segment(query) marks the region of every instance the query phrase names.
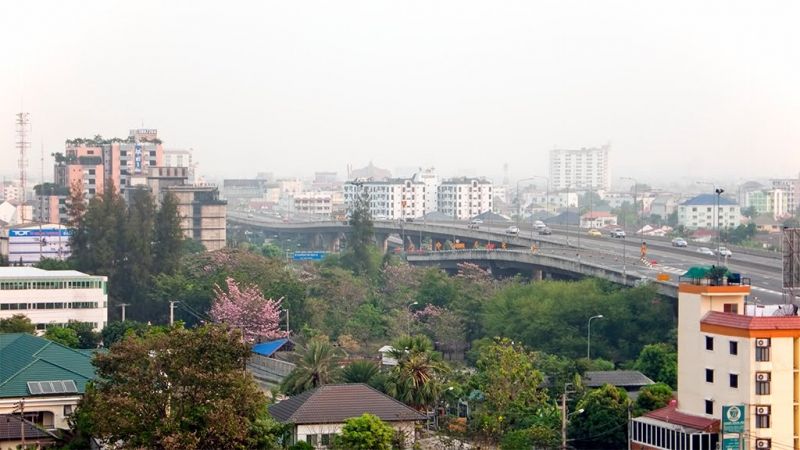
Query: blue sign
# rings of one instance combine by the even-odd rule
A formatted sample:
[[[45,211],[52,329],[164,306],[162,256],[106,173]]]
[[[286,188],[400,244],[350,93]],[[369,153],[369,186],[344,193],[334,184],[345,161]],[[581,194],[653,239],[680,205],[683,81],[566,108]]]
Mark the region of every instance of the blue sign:
[[[13,229],[9,230],[9,237],[62,237],[69,238],[73,230],[66,228],[57,229],[49,228],[38,229],[30,228],[28,229],[23,229],[17,230]]]
[[[135,172],[137,173],[141,173],[142,169],[142,147],[138,142],[135,146],[134,156],[135,168]]]
[[[293,253],[293,260],[298,261],[321,261],[326,256],[327,252],[321,251],[297,251]]]

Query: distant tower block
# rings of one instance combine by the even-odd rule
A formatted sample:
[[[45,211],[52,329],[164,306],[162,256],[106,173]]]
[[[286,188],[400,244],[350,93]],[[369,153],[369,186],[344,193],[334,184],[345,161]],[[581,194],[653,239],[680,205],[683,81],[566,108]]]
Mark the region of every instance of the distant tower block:
[[[508,186],[509,184],[509,167],[508,163],[504,163],[503,167],[504,175],[503,181],[503,185]]]
[[[26,173],[27,163],[27,153],[30,147],[29,132],[30,134],[30,117],[29,113],[22,112],[17,113],[16,126],[17,140],[16,145],[19,155],[18,163],[19,165],[20,187],[19,208],[20,214],[19,221],[22,222],[29,218],[24,217],[26,199],[27,179]]]

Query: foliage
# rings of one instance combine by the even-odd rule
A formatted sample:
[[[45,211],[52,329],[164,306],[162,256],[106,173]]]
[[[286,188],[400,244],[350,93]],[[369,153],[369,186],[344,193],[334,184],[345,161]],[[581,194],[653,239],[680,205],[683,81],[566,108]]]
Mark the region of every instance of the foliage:
[[[47,339],[71,348],[78,348],[79,341],[77,333],[74,329],[63,327],[54,326],[48,328],[43,336]]]
[[[305,441],[299,441],[288,448],[288,450],[315,450],[314,446]]]
[[[720,230],[720,233],[723,240],[732,244],[741,244],[752,239],[755,235],[757,230],[755,223],[752,222],[747,224],[739,224],[736,228]]]
[[[78,341],[77,348],[84,349],[90,349],[97,348],[101,340],[101,336],[100,333],[95,332],[92,324],[87,322],[71,321],[65,327],[75,331]]]
[[[647,412],[667,406],[673,397],[673,390],[669,385],[662,383],[657,383],[652,385],[646,386],[640,390],[638,397],[636,399],[634,409],[634,415],[638,416]]]
[[[342,256],[342,262],[356,274],[365,275],[372,277],[376,276],[378,272],[375,255],[373,223],[369,208],[369,200],[367,192],[363,191],[356,199],[354,206],[350,214],[349,224],[351,228],[349,236],[349,247]]]
[[[260,253],[264,256],[270,258],[278,258],[282,256],[283,252],[281,248],[271,243],[264,243],[259,249]]]
[[[545,391],[542,387],[543,379],[542,373],[535,369],[535,355],[527,351],[522,345],[505,338],[496,338],[492,343],[482,348],[477,364],[476,386],[483,393],[484,399],[475,410],[474,417],[475,427],[484,435],[490,438],[498,439],[509,430],[527,428],[535,425],[553,428],[558,421],[546,412],[553,407]]]
[[[398,364],[390,371],[386,384],[386,390],[388,394],[418,410],[434,403],[441,393],[443,379],[450,369],[441,360],[441,355],[433,350],[433,344],[426,336],[402,337],[393,346],[392,357],[398,360]]]
[[[31,334],[35,333],[36,327],[26,315],[22,314],[15,314],[8,318],[0,318],[0,333],[27,333]]]
[[[605,318],[592,322],[592,349],[594,355],[616,362],[626,361],[635,358],[642,347],[647,344],[666,341],[676,321],[674,303],[658,297],[653,287],[645,286],[630,289],[617,287],[601,280],[589,279],[575,282],[543,282],[526,285],[512,284],[504,288],[486,302],[483,317],[483,325],[487,336],[506,336],[520,341],[533,349],[577,359],[586,353],[587,318],[603,313]]]
[[[215,296],[210,313],[215,321],[223,322],[241,330],[246,341],[251,342],[258,340],[272,340],[288,336],[288,331],[281,331],[279,327],[280,323],[280,300],[266,299],[255,285],[247,285],[241,288],[233,278],[226,278],[227,292],[222,290],[219,286],[215,286]]]
[[[113,346],[109,352],[97,355],[93,363],[97,368],[97,378],[89,388],[77,411],[86,418],[87,432],[96,437],[118,444],[118,448],[129,449],[143,448],[160,449],[245,448],[255,439],[254,432],[263,430],[263,426],[255,426],[266,406],[266,399],[243,368],[250,349],[241,342],[241,334],[221,325],[208,325],[191,331],[173,327],[168,333],[148,334],[143,337],[131,336]]]
[[[511,450],[540,448],[547,449],[558,448],[560,444],[560,435],[558,430],[551,427],[536,425],[533,427],[511,431],[502,436],[500,443],[500,450]]]
[[[181,247],[180,253],[183,255],[191,255],[205,252],[206,250],[204,245],[198,241],[190,238],[184,238],[181,242],[180,249]]]
[[[626,434],[626,426],[630,402],[626,392],[622,389],[607,384],[599,388],[588,391],[578,403],[576,407],[584,412],[574,415],[570,420],[570,436],[585,445],[604,446],[611,448],[622,448],[627,441]]]
[[[67,260],[62,260],[51,258],[44,258],[34,264],[34,267],[39,268],[45,270],[74,270],[74,267],[71,261]]]
[[[101,332],[101,336],[104,345],[107,349],[117,342],[122,340],[129,335],[135,335],[141,337],[147,332],[148,327],[145,323],[128,320],[123,321],[116,321],[110,322],[105,326]]]
[[[755,218],[758,214],[756,207],[751,205],[751,206],[746,207],[741,209],[741,215],[750,219]]]
[[[664,343],[658,343],[644,346],[634,364],[634,369],[640,371],[648,377],[657,382],[665,383],[673,388],[677,388],[677,353],[674,347]]]
[[[437,350],[448,354],[459,353],[464,351],[467,347],[465,328],[461,317],[457,314],[445,308],[439,308],[433,305],[428,305],[426,308],[416,313],[415,317],[422,326],[424,331],[436,344]]]
[[[153,246],[154,264],[154,272],[161,273],[171,274],[177,271],[180,264],[181,251],[184,245],[184,238],[181,226],[181,221],[178,209],[178,201],[174,194],[169,192],[164,195],[160,207],[156,214],[153,234],[154,242]],[[198,243],[203,250],[203,246],[199,242],[192,240],[192,242]]]
[[[342,429],[340,435],[337,435],[334,441],[334,448],[338,450],[391,450],[392,446],[392,441],[395,433],[392,427],[373,415],[366,413],[357,418],[348,419]]]
[[[375,362],[368,360],[359,360],[351,363],[344,368],[342,372],[342,381],[346,383],[362,383],[369,384],[374,378],[380,374],[380,370],[378,366]]]
[[[282,382],[281,388],[287,395],[295,395],[322,385],[329,384],[338,378],[338,368],[339,360],[336,350],[329,342],[318,339],[313,339],[304,347],[297,352],[296,367]]]

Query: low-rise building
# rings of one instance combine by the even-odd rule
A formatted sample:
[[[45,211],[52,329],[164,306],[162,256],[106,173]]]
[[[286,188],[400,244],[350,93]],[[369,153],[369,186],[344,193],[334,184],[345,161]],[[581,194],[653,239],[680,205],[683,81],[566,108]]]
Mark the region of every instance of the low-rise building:
[[[606,211],[590,211],[581,215],[580,226],[582,228],[589,228],[600,229],[617,225],[617,216]]]
[[[32,265],[43,259],[66,260],[71,254],[69,243],[71,230],[63,225],[43,223],[39,224],[32,223],[25,226],[14,226],[0,227],[0,255],[11,264],[20,265]]]
[[[217,187],[212,185],[177,185],[167,187],[167,192],[174,194],[178,202],[178,212],[181,217],[181,227],[186,237],[199,241],[210,251],[222,249],[226,244],[226,224],[227,202],[219,198],[219,192]]]
[[[383,181],[367,180],[353,180],[344,184],[344,200],[348,210],[352,211],[359,197],[365,195],[369,205],[370,212],[373,218],[379,220],[400,220],[417,218],[424,216],[425,196],[429,194],[425,183],[414,181],[410,179],[388,179]]]
[[[32,267],[0,267],[0,318],[9,318],[16,314],[22,314],[28,317],[40,333],[50,326],[62,326],[71,321],[90,323],[96,331],[102,330],[108,321],[107,304],[107,277],[88,275],[74,270],[44,270]]]
[[[678,206],[678,224],[690,229],[696,229],[700,228],[711,229],[715,229],[718,223],[720,228],[733,228],[741,224],[741,214],[739,205],[736,202],[725,197],[719,197],[713,194],[701,194],[682,203]]]
[[[91,363],[92,353],[72,349],[46,339],[23,333],[0,334],[0,409],[0,415],[19,413],[20,404],[24,409],[23,416],[25,420],[49,431],[69,429],[68,419],[74,411],[85,391],[87,382],[95,378],[95,369]]]
[[[294,205],[294,212],[308,214],[317,215],[322,217],[331,218],[333,207],[333,195],[329,192],[305,192],[294,195],[293,199]]]
[[[402,403],[364,384],[332,384],[316,388],[269,406],[269,412],[277,421],[291,426],[290,445],[302,441],[309,443],[316,449],[327,449],[332,445],[334,437],[340,433],[346,421],[368,413],[376,416],[393,427],[398,432],[405,436],[403,448],[411,448],[415,441],[415,428],[417,423],[425,420],[425,416]]]
[[[493,183],[487,179],[462,177],[443,181],[438,189],[438,211],[457,220],[467,220],[482,213],[493,210]]]
[[[778,219],[788,215],[789,205],[787,191],[780,189],[766,189],[762,190],[755,190],[744,193],[744,208],[753,207],[758,215],[771,215],[774,219]]]

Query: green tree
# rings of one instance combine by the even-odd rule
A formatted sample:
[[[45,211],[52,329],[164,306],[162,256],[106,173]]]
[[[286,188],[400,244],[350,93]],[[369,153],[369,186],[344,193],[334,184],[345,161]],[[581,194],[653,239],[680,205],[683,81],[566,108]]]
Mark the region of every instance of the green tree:
[[[79,339],[75,330],[67,327],[52,326],[47,329],[44,335],[45,338],[71,348],[79,348]]]
[[[394,429],[374,415],[366,413],[357,418],[348,419],[343,427],[340,435],[336,436],[334,443],[334,448],[338,450],[392,450],[392,441],[395,434]]]
[[[390,372],[386,383],[386,390],[388,394],[405,403],[417,409],[422,409],[435,403],[442,391],[442,382],[449,369],[441,360],[441,354],[433,351],[433,343],[424,336],[402,337],[393,346],[392,356],[399,362]]]
[[[205,246],[200,242],[190,238],[184,238],[181,242],[181,249],[180,251],[181,255],[192,255],[202,253],[206,251]]]
[[[155,218],[153,252],[155,265],[154,270],[157,273],[162,273],[171,274],[176,272],[179,266],[184,237],[181,227],[181,219],[178,210],[178,201],[174,194],[169,192],[164,195]]]
[[[368,360],[359,360],[351,363],[342,370],[342,381],[346,383],[363,383],[367,384],[375,377],[380,374],[380,370],[378,366],[375,362]]]
[[[750,207],[742,208],[741,211],[741,215],[750,219],[755,218],[758,214],[757,209],[753,206],[748,206]]]
[[[374,230],[373,223],[369,207],[369,196],[365,189],[360,195],[356,197],[356,201],[350,215],[349,224],[351,228],[349,236],[349,247],[345,252],[342,258],[343,263],[350,268],[357,274],[364,274],[371,277],[377,275],[378,267],[375,256],[374,235]]]
[[[673,388],[677,388],[677,353],[674,347],[668,344],[661,343],[644,346],[634,364],[634,369],[638,370],[654,381],[664,383]]]
[[[578,403],[576,408],[584,411],[572,417],[570,421],[570,436],[584,445],[611,448],[622,448],[627,441],[626,434],[626,426],[630,401],[626,393],[623,389],[606,384],[600,388],[588,391]]]
[[[149,327],[145,323],[128,320],[124,321],[113,321],[108,323],[103,329],[101,333],[102,341],[106,348],[110,348],[113,344],[122,340],[128,335],[135,335],[141,337],[145,334]]]
[[[638,416],[647,412],[667,406],[674,396],[672,388],[668,385],[663,383],[657,383],[652,385],[646,386],[640,390],[639,394],[635,401],[634,414]]]
[[[283,391],[290,395],[294,395],[333,382],[337,379],[339,359],[336,350],[329,342],[316,339],[310,341],[307,345],[299,350],[295,368],[283,381],[281,386]]]
[[[66,328],[73,330],[78,340],[76,348],[85,349],[92,349],[98,347],[101,340],[101,336],[100,333],[94,331],[93,325],[87,322],[69,321]]]
[[[15,314],[8,318],[0,319],[0,333],[26,333],[33,334],[36,330],[35,326],[28,317],[23,314]]]
[[[237,331],[218,325],[208,325],[191,331],[175,327],[168,332],[125,339],[111,348],[109,352],[97,354],[93,362],[97,369],[97,378],[88,388],[76,414],[84,417],[88,433],[125,449],[151,448],[158,449],[246,448],[259,438],[254,435],[264,429],[259,423],[266,406],[266,399],[247,372],[242,370],[250,352]]]
[[[61,260],[50,258],[44,258],[33,265],[36,267],[45,270],[73,270],[74,268],[73,264],[68,260]]]

